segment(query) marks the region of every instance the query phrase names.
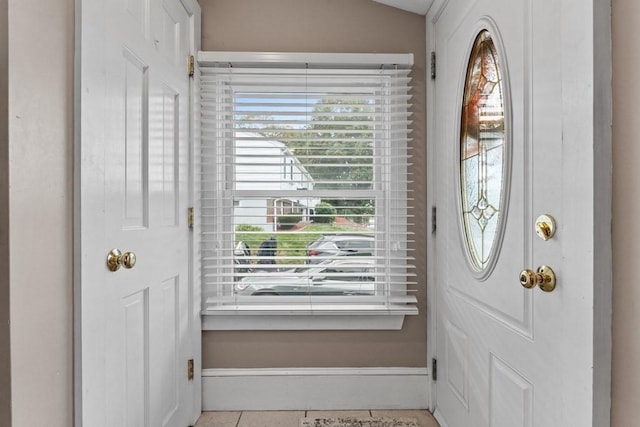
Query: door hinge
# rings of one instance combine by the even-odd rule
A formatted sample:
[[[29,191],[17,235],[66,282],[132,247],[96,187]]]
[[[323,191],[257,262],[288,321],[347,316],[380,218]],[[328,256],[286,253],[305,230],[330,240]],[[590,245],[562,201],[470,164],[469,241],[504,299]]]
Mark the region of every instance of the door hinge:
[[[434,233],[436,232],[437,226],[437,210],[436,206],[432,206],[431,217],[431,232]]]
[[[431,78],[434,79],[436,78],[436,52],[432,50],[431,55],[430,69],[431,71]]]
[[[188,360],[187,375],[189,381],[190,381],[194,379],[194,359],[190,359]]]
[[[432,360],[431,371],[432,380],[435,381],[437,381],[437,361],[434,357]]]
[[[194,226],[194,209],[193,207],[189,207],[187,210],[187,221],[189,230],[193,230]]]
[[[189,55],[188,58],[187,63],[188,61],[188,75],[189,77],[193,77],[195,73],[195,59],[193,55]]]

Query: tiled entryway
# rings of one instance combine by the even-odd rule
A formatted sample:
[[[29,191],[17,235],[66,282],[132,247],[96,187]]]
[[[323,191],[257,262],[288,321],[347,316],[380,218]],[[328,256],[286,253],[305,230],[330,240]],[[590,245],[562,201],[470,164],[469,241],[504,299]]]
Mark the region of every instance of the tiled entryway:
[[[365,410],[361,411],[254,411],[232,412],[204,412],[201,416],[195,427],[299,427],[301,418],[308,417],[411,417],[416,419],[420,427],[439,427],[438,424],[429,412],[425,410]]]

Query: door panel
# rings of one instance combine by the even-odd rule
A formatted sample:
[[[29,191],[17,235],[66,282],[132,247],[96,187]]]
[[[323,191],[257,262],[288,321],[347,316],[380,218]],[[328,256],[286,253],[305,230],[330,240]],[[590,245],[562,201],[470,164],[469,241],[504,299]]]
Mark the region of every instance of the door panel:
[[[606,396],[606,382],[593,386],[595,354],[607,352],[607,341],[594,341],[594,306],[607,303],[607,298],[595,300],[594,291],[598,285],[588,271],[593,271],[596,260],[608,266],[605,258],[597,258],[592,236],[596,227],[593,216],[595,193],[592,171],[604,164],[596,160],[578,167],[577,157],[591,158],[594,152],[593,116],[576,108],[578,102],[593,102],[593,64],[583,59],[593,56],[593,22],[586,19],[583,6],[571,0],[437,0],[427,18],[433,30],[433,42],[437,55],[437,74],[432,91],[433,107],[433,199],[437,209],[437,230],[434,236],[436,355],[439,377],[434,387],[436,413],[442,424],[451,427],[484,426],[601,426],[607,415],[593,410],[596,395]],[[491,35],[502,72],[506,161],[502,164],[506,178],[501,208],[504,223],[494,264],[481,270],[472,263],[466,246],[461,189],[461,136],[465,80],[474,40],[485,29]],[[521,269],[535,269],[541,265],[550,265],[558,277],[557,289],[550,293],[522,287],[518,281]],[[477,136],[477,165],[470,162],[469,173],[478,175],[478,192],[491,181],[492,158],[485,154],[492,143]],[[539,240],[534,233],[535,217],[551,213],[558,222],[558,233],[548,241]],[[493,111],[485,108],[483,127],[490,130]],[[469,199],[483,199],[474,192]],[[581,62],[584,68],[574,67],[574,62]],[[568,98],[567,87],[574,89]]]
[[[469,408],[469,379],[468,374],[469,349],[468,338],[465,332],[457,327],[447,320],[446,323],[446,340],[444,352],[446,364],[446,376],[447,386],[452,394],[464,408]]]
[[[124,107],[122,122],[126,124],[124,138],[119,139],[124,145],[122,149],[124,170],[117,171],[113,170],[114,174],[119,174],[124,183],[124,209],[123,228],[143,228],[148,226],[148,202],[149,198],[148,189],[147,160],[145,153],[148,153],[148,139],[144,133],[146,128],[148,113],[148,66],[136,58],[133,52],[125,50],[124,55],[124,75],[120,77],[124,94]]]
[[[83,257],[79,266],[81,323],[79,371],[80,385],[77,424],[88,426],[185,426],[195,421],[193,411],[197,390],[187,377],[187,360],[196,358],[193,326],[199,325],[191,319],[194,300],[189,277],[190,237],[186,219],[189,193],[189,119],[190,85],[186,64],[193,41],[193,12],[188,12],[181,0],[167,0],[102,2],[82,0],[82,9],[80,176],[80,236]],[[114,248],[135,253],[137,261],[133,267],[110,271],[106,268],[106,254]]]
[[[491,353],[490,378],[490,425],[493,427],[529,427],[533,426],[533,410],[532,406],[533,388],[532,384],[504,361]]]
[[[158,407],[161,412],[159,419],[162,420],[161,426],[172,425],[168,422],[174,417],[180,408],[180,373],[184,373],[184,366],[179,364],[181,352],[180,327],[180,317],[183,310],[180,305],[180,277],[172,277],[163,281],[160,286],[158,298],[159,299],[157,316],[160,320],[161,324],[159,328],[162,334],[156,338],[157,345],[156,350],[159,356],[156,360],[157,365],[152,370],[156,372],[165,372],[167,375],[156,376],[151,389],[157,394]]]
[[[148,375],[147,369],[149,352],[147,334],[149,328],[148,321],[148,293],[146,289],[124,298],[123,299],[124,314],[125,354],[124,372],[126,385],[124,394],[126,409],[124,413],[125,426],[130,427],[148,425],[148,401],[146,379]],[[115,418],[113,422],[120,421],[117,411],[108,411]]]
[[[172,89],[165,86],[163,89],[161,108],[161,114],[162,120],[160,123],[161,134],[158,139],[162,141],[161,160],[161,169],[162,173],[158,175],[158,181],[161,185],[162,197],[162,224],[165,226],[177,226],[179,191],[179,183],[178,179],[179,175],[179,131],[175,125],[179,123],[180,117],[179,113],[181,100],[179,93]]]

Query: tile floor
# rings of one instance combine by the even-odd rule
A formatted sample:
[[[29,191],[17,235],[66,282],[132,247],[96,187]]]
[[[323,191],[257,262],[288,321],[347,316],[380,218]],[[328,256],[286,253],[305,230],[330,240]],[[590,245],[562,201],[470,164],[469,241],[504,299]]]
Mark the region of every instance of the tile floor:
[[[362,411],[254,411],[232,412],[204,412],[194,427],[299,427],[300,423],[300,418],[309,417],[411,417],[416,419],[420,427],[439,427],[438,424],[428,411],[424,410],[366,410]]]

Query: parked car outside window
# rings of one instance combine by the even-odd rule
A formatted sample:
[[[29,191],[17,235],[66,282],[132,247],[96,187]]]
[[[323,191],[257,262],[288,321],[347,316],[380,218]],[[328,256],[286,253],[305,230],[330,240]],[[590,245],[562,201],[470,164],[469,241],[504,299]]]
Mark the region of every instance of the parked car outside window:
[[[234,292],[238,295],[373,295],[375,290],[375,277],[372,259],[347,259],[330,261],[316,266],[303,266],[276,274],[262,273],[256,272],[241,279],[234,285]]]
[[[307,249],[308,263],[313,264],[318,264],[337,257],[350,256],[373,256],[375,248],[375,240],[373,235],[353,233],[338,233],[334,234],[326,234],[308,245]]]

